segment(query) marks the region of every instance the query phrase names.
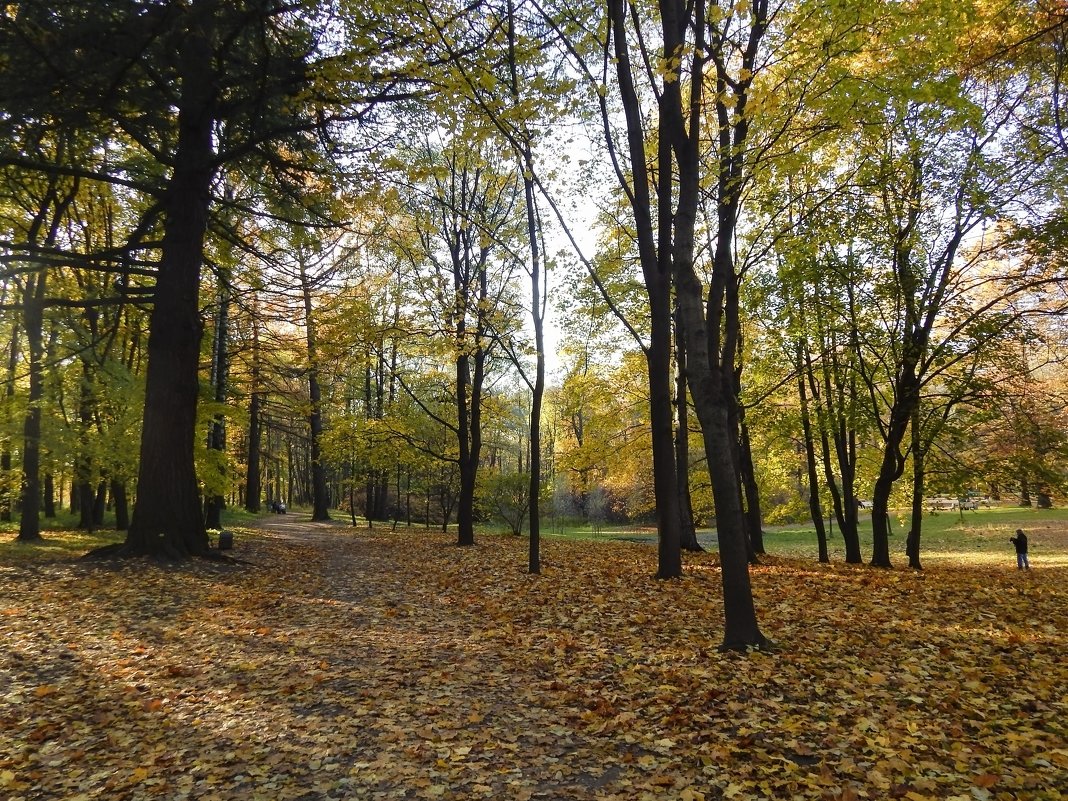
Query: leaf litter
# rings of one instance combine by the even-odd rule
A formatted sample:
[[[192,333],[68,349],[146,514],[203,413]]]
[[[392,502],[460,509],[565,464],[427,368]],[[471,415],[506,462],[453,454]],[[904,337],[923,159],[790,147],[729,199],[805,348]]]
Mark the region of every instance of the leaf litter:
[[[683,580],[655,581],[655,550],[635,544],[546,541],[542,576],[525,574],[525,540],[493,536],[462,550],[441,534],[290,527],[289,532],[238,531],[238,554],[247,564],[0,562],[0,797],[8,799],[197,799],[201,801],[371,799],[755,799],[1056,800],[1068,793],[1068,666],[1068,569],[1033,570],[941,564],[920,573],[769,557],[751,571],[763,630],[780,645],[778,653],[720,653],[722,609],[715,554],[689,555]]]

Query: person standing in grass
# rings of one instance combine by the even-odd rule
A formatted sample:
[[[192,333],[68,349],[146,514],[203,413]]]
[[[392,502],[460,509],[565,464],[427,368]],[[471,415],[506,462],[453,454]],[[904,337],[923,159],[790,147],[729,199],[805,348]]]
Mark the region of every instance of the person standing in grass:
[[[1015,546],[1017,556],[1018,570],[1029,570],[1028,551],[1028,538],[1022,529],[1017,529],[1015,537],[1010,538],[1010,542]]]

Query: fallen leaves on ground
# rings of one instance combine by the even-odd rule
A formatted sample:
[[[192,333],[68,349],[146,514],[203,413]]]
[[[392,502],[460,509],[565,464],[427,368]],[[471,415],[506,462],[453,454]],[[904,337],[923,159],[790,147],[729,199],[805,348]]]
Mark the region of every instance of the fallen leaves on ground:
[[[776,653],[720,653],[722,609],[715,555],[690,556],[683,580],[655,581],[655,549],[635,544],[548,541],[542,576],[525,574],[525,540],[486,537],[475,548],[457,549],[448,538],[424,532],[372,532],[291,526],[289,532],[237,533],[239,565],[68,562],[0,563],[0,797],[7,799],[198,799],[202,801],[356,799],[829,799],[987,800],[1064,798],[1068,784],[1068,664],[1068,571],[1034,569],[939,567],[920,573],[769,558],[752,573],[763,628],[782,649]]]

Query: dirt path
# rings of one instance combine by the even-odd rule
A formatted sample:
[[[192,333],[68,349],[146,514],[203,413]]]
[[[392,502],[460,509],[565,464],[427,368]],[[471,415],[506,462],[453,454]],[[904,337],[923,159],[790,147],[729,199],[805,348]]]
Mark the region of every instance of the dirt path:
[[[252,523],[249,527],[275,534],[284,539],[298,540],[319,539],[323,541],[333,541],[340,532],[352,529],[348,521],[333,519],[326,521],[312,521],[310,513],[298,512],[288,512],[284,514],[268,514],[262,516]]]

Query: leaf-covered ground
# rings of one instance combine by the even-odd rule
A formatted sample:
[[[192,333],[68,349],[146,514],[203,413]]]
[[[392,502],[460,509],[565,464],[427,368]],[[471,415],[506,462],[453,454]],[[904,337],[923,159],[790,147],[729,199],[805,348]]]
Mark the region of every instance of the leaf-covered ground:
[[[772,558],[752,571],[763,628],[782,648],[775,654],[719,654],[721,606],[715,555],[690,556],[684,580],[655,582],[655,550],[641,545],[549,541],[542,576],[525,575],[525,541],[497,536],[460,550],[438,534],[359,531],[292,522],[269,533],[238,532],[236,555],[250,564],[162,566],[144,563],[0,561],[0,799],[34,799],[589,799],[1056,799],[1068,797],[1068,567],[1037,564],[1028,574],[1016,571],[1007,543],[1003,564],[974,568],[941,562],[921,574]]]

